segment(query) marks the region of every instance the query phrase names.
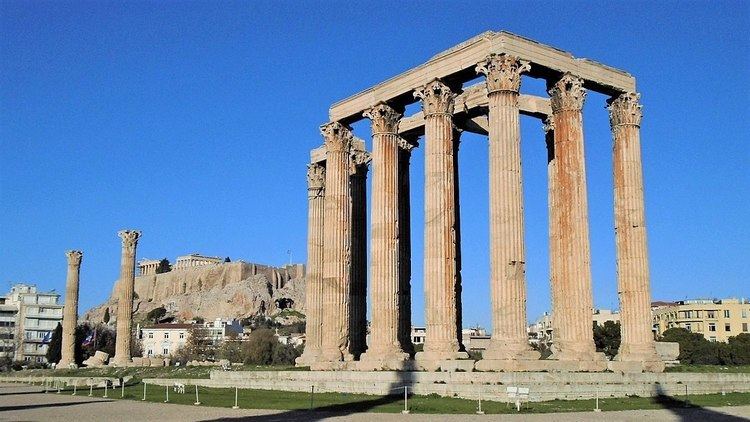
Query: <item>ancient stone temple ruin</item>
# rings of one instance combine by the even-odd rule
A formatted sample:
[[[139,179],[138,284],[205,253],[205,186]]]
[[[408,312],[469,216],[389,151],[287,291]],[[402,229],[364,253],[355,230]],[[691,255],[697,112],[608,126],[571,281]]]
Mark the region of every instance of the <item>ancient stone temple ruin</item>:
[[[602,371],[608,368],[628,372],[663,371],[651,334],[650,297],[640,141],[641,107],[633,75],[506,32],[486,32],[438,55],[423,64],[330,106],[328,123],[321,126],[324,145],[313,150],[308,168],[309,225],[308,229],[307,346],[298,363],[316,369],[394,370],[405,369],[447,369],[513,371]],[[592,285],[582,111],[588,89],[610,96],[607,104],[612,128],[618,287],[622,322],[622,343],[616,361],[608,362],[596,349],[592,338]],[[493,327],[490,345],[476,366],[461,347],[461,257],[457,169],[460,136],[464,131],[485,135],[489,143],[490,283]],[[548,187],[550,267],[555,343],[552,357],[542,360],[527,344],[524,224],[519,114],[539,119],[539,142],[545,141],[548,149]],[[421,144],[425,155],[424,282],[426,337],[423,351],[415,355],[409,338],[411,290],[410,203],[410,158]],[[366,318],[366,180],[369,164],[372,172],[370,261],[371,303],[371,331],[369,348],[365,348]],[[372,126],[372,152],[366,152],[364,141],[354,137],[349,125],[366,118]],[[549,97],[522,94],[523,77],[545,79]],[[419,101],[423,111],[404,117],[405,106]],[[481,74],[484,82],[464,86]]]

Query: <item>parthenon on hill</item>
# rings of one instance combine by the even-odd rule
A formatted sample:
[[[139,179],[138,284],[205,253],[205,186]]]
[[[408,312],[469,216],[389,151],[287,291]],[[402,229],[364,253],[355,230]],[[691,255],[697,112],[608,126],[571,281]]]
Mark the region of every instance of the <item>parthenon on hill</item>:
[[[506,32],[486,32],[439,54],[421,65],[330,106],[329,122],[321,126],[324,145],[312,151],[308,169],[309,199],[307,307],[307,346],[297,363],[315,370],[368,370],[603,371],[608,369],[625,372],[660,371],[665,367],[657,356],[651,330],[649,277],[644,209],[640,137],[641,107],[633,75]],[[616,259],[622,326],[622,341],[618,356],[610,363],[596,350],[592,337],[592,285],[582,111],[587,89],[612,97],[607,101],[613,137]],[[476,365],[461,347],[461,258],[457,174],[458,139],[463,131],[487,135],[489,144],[490,287],[493,326],[491,344]],[[540,119],[548,151],[548,189],[550,266],[555,342],[552,356],[543,360],[527,344],[524,221],[520,149],[519,113]],[[409,336],[411,307],[410,187],[409,162],[421,136],[425,157],[424,280],[427,335],[423,351],[415,354]],[[371,336],[366,349],[366,180],[369,163],[372,167],[371,252]],[[520,94],[522,75],[546,80],[549,98]],[[349,125],[366,117],[372,124],[372,152],[366,151],[364,140],[354,138]],[[404,117],[406,106],[420,100],[423,111]],[[483,83],[464,87],[479,74],[486,76]]]

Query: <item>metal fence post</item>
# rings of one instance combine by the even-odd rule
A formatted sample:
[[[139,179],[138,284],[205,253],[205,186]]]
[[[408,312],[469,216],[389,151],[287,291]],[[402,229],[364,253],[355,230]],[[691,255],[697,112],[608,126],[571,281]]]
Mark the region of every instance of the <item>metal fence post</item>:
[[[74,397],[77,393],[77,380],[74,384],[74,390],[72,394]]]
[[[408,414],[410,413],[408,407],[408,386],[404,385],[404,410],[400,413],[404,414]]]
[[[108,397],[108,383],[106,379],[104,383],[105,384],[104,395],[103,397],[106,398]]]
[[[125,382],[123,379],[121,382],[121,398],[124,398],[124,394]]]
[[[599,392],[600,391],[596,390],[596,406],[594,410],[594,412],[601,412],[601,410],[599,407]]]
[[[195,388],[195,390],[196,400],[194,404],[195,405],[199,405],[201,404],[199,400],[198,391],[198,387],[196,383]]]
[[[310,405],[310,410],[313,410],[314,404],[314,385],[311,385]]]
[[[144,381],[143,390],[143,396],[142,401],[146,401],[146,395],[147,385]]]
[[[238,402],[238,387],[235,387],[235,402],[233,407],[231,408],[235,409],[239,409]]]
[[[480,386],[479,390],[478,409],[476,413],[476,414],[483,415],[484,413],[482,409],[482,389]]]

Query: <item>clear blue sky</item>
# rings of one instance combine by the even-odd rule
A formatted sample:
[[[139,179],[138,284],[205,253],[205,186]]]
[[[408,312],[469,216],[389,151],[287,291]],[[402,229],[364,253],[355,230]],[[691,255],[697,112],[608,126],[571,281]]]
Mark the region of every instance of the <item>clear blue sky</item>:
[[[750,108],[750,7],[748,2],[475,2],[395,2],[391,3],[258,1],[234,2],[57,2],[0,1],[0,260],[2,291],[12,282],[34,282],[44,289],[65,290],[65,249],[83,249],[81,312],[107,298],[118,275],[120,246],[116,230],[133,227],[143,231],[137,258],[169,258],[193,252],[271,264],[284,264],[289,248],[296,262],[306,259],[306,165],[309,150],[322,142],[318,130],[332,103],[419,64],[439,52],[486,30],[507,30],[633,73],[645,103],[642,135],[653,298],[667,300],[700,297],[750,296]],[[611,141],[604,96],[590,93],[584,110],[595,306],[617,308],[614,249]],[[465,135],[461,146],[460,165],[463,236],[464,323],[489,326],[487,141],[479,136]],[[549,308],[545,150],[540,122],[522,118],[530,320]],[[420,148],[413,156],[413,322],[422,324],[423,152]],[[543,94],[543,82],[525,78],[522,91]],[[358,124],[354,131],[369,142],[368,124]]]

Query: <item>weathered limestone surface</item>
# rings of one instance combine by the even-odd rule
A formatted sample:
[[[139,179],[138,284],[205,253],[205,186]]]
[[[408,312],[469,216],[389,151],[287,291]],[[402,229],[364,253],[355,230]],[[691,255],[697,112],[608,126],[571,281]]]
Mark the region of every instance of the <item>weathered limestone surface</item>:
[[[367,209],[366,188],[368,165],[371,158],[369,152],[352,149],[350,164],[351,209],[351,219],[352,223],[351,230],[352,241],[351,250],[351,277],[350,300],[351,308],[349,320],[350,350],[356,359],[364,352],[367,347],[366,334],[367,318]]]
[[[322,165],[314,163],[308,166],[308,239],[307,250],[308,262],[306,278],[306,339],[304,353],[295,361],[298,366],[308,366],[320,356],[322,336],[323,288],[323,253],[324,219],[325,169]]]
[[[122,249],[119,294],[115,355],[112,363],[117,366],[124,366],[130,363],[131,359],[131,352],[132,320],[135,273],[135,262],[137,242],[141,235],[141,231],[129,230],[123,230],[117,233],[122,240]]]
[[[609,108],[614,141],[613,157],[615,206],[615,235],[617,250],[617,269],[621,316],[622,340],[616,360],[626,362],[640,362],[654,370],[663,370],[663,364],[657,354],[651,330],[650,288],[644,202],[640,139],[640,126],[642,114],[638,93],[624,93],[610,101]]]
[[[455,95],[450,88],[439,80],[433,80],[414,94],[421,99],[426,122],[425,131],[425,242],[424,265],[425,315],[427,334],[423,351],[416,354],[415,358],[427,369],[440,367],[440,360],[467,358],[468,354],[461,350],[460,309],[459,236],[456,204],[457,204],[455,156],[456,142],[452,118]]]
[[[399,307],[398,338],[402,350],[410,355],[414,356],[414,347],[411,337],[411,258],[410,205],[410,159],[412,150],[416,147],[416,141],[408,141],[403,138],[399,138],[399,191],[398,206],[399,214],[398,218],[399,224]]]
[[[490,275],[493,331],[490,346],[483,354],[483,360],[478,364],[488,370],[493,360],[538,359],[539,353],[531,350],[527,339],[525,259],[523,201],[520,142],[520,129],[518,99],[522,73],[529,70],[529,64],[507,55],[491,55],[477,67],[477,71],[485,75],[489,101],[490,252]]]
[[[556,227],[554,245],[556,249],[555,266],[551,269],[552,283],[553,322],[555,333],[552,359],[561,361],[586,362],[595,362],[594,367],[598,367],[605,363],[603,354],[596,353],[591,331],[593,306],[591,275],[587,196],[583,138],[582,109],[586,94],[582,80],[570,74],[566,74],[549,87],[554,125],[554,191],[553,195],[554,219],[549,225]]]
[[[350,312],[351,217],[349,172],[352,135],[349,128],[337,122],[332,122],[321,127],[326,147],[326,182],[324,219],[326,227],[324,238],[323,301],[323,333],[321,349],[321,360],[332,362],[349,361],[353,359],[350,347],[349,317]]]
[[[82,258],[82,252],[77,250],[71,250],[66,252],[67,260],[67,270],[66,289],[62,333],[62,340],[61,359],[58,363],[56,368],[62,369],[66,369],[76,364],[75,359],[75,330],[77,325],[80,269]]]
[[[280,311],[279,302],[291,303],[293,309],[306,313],[305,304],[305,265],[296,264],[279,268],[236,261],[209,266],[204,266],[135,278],[134,320],[142,320],[149,311],[164,305],[170,315],[182,320],[189,320],[200,316],[207,320],[218,318],[243,318],[259,315],[273,316]],[[101,323],[107,308],[113,320],[117,317],[119,284],[117,282],[112,295],[107,301],[83,314],[82,320],[94,323]]]
[[[398,335],[400,312],[400,238],[399,204],[400,172],[398,124],[402,114],[385,103],[381,103],[364,113],[372,122],[373,143],[372,246],[371,272],[372,276],[372,317],[370,343],[366,354],[362,356],[362,361],[395,361],[408,359],[408,355],[401,347]],[[384,362],[382,369],[390,369]]]

